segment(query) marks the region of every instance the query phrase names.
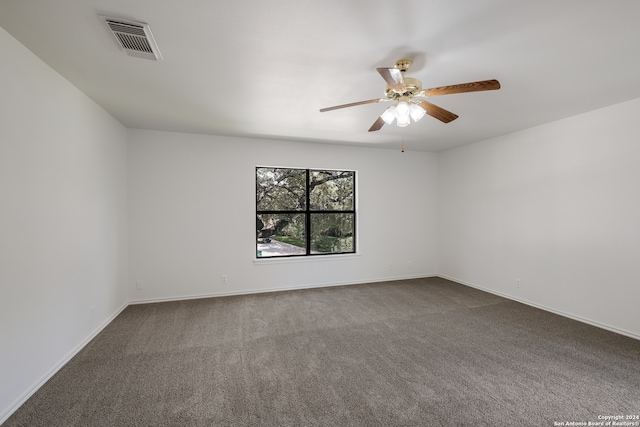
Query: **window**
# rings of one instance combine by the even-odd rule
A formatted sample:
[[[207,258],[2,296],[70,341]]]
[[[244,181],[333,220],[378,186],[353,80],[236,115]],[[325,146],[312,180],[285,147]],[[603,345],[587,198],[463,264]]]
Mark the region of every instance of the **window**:
[[[355,171],[318,170],[262,167],[256,167],[256,258],[303,256],[355,253],[355,229],[356,224],[355,205]]]

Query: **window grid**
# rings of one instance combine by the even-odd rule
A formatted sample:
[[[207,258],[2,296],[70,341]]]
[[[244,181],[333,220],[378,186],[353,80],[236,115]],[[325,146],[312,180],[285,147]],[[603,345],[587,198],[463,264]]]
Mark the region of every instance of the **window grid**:
[[[278,168],[262,167],[256,167],[256,184],[258,187],[258,177],[260,169],[271,170],[305,170],[305,204],[304,209],[259,209],[258,189],[256,195],[256,215],[259,222],[261,222],[260,215],[304,215],[304,226],[305,254],[300,253],[263,255],[260,246],[261,234],[264,230],[257,230],[256,249],[256,258],[292,257],[356,253],[356,221],[355,202],[356,198],[355,177],[355,171],[344,171],[313,169]],[[350,183],[350,209],[312,209],[311,193],[315,189],[311,187],[311,177],[313,173],[336,173],[347,174],[339,178],[349,177]],[[347,234],[350,246],[350,250],[346,250],[342,249],[323,252],[322,250],[314,250],[312,246],[313,240],[312,232],[314,215],[338,215],[336,214],[351,215],[351,223]],[[271,237],[264,239],[267,243],[271,243]]]

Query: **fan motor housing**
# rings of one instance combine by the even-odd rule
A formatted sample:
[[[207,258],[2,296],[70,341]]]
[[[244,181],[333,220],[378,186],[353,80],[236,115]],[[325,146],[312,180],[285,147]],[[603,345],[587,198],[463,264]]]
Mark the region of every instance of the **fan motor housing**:
[[[390,99],[398,99],[402,97],[413,97],[422,90],[422,85],[419,79],[412,78],[408,77],[404,77],[405,91],[400,91],[392,89],[389,85],[386,85],[385,90],[386,97]]]

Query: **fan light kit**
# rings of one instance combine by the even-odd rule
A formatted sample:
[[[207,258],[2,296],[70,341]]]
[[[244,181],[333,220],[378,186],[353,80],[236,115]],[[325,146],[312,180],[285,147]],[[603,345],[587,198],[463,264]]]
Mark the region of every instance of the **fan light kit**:
[[[325,112],[343,108],[373,103],[393,101],[396,103],[387,108],[371,127],[368,132],[380,130],[384,124],[391,125],[395,119],[397,127],[407,127],[412,120],[417,123],[426,113],[446,124],[454,120],[459,116],[423,99],[428,97],[451,94],[492,90],[500,89],[500,83],[496,80],[489,80],[439,87],[423,90],[421,82],[415,78],[405,77],[404,73],[411,67],[412,61],[408,59],[403,59],[396,62],[394,68],[377,68],[378,72],[386,82],[385,92],[386,98],[380,98],[323,108],[319,112]]]
[[[418,105],[409,101],[401,100],[398,103],[387,108],[380,117],[388,125],[392,124],[394,119],[397,120],[396,124],[400,127],[406,127],[410,122],[410,118],[417,122],[426,114],[426,111]]]

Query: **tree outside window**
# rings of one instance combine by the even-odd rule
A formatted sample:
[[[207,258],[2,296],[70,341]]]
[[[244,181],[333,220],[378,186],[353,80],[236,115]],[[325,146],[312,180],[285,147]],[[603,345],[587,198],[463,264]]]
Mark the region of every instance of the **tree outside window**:
[[[355,171],[318,170],[285,168],[256,167],[256,254],[257,258],[292,256],[301,256],[355,253]]]

